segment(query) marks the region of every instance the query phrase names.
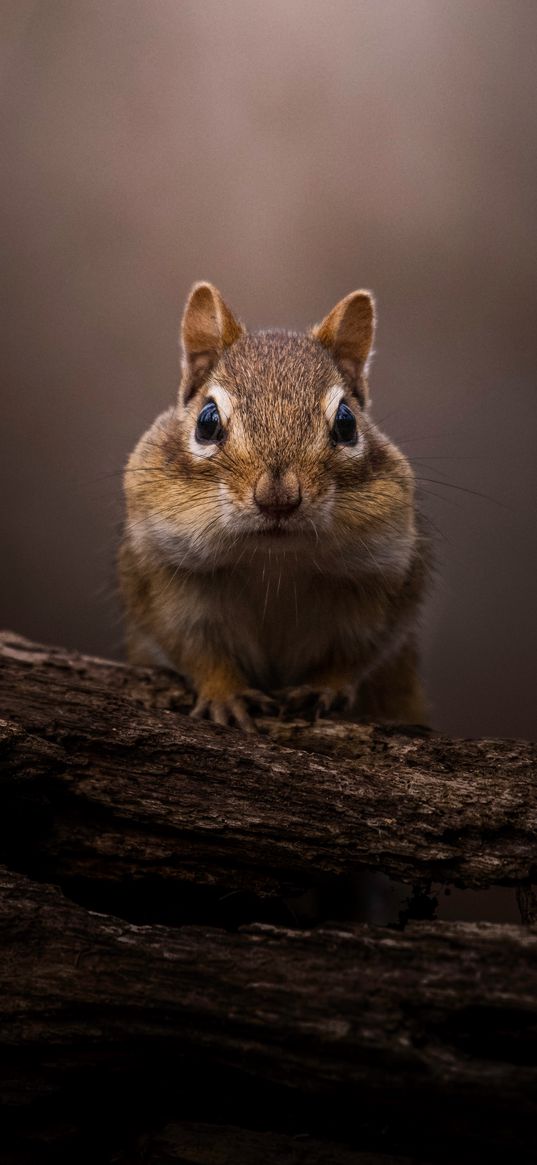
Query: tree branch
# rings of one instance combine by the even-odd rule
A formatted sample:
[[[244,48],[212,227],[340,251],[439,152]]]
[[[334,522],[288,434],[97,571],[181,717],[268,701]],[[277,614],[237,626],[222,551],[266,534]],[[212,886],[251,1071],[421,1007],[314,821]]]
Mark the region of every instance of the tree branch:
[[[418,924],[401,931],[355,926],[302,932],[255,926],[234,934],[198,927],[142,927],[85,911],[66,900],[59,891],[5,871],[0,874],[0,925],[4,953],[0,965],[0,1100],[6,1112],[17,1111],[19,1126],[49,1112],[55,1094],[76,1096],[77,1117],[103,1136],[111,1109],[135,1130],[138,1098],[143,1098],[145,1120],[155,1105],[176,1120],[191,1119],[193,1096],[217,1113],[224,1106],[228,1125],[247,1119],[263,1127],[288,1128],[355,1140],[366,1134],[384,1144],[435,1146],[440,1126],[446,1146],[463,1137],[465,1143],[513,1150],[528,1138],[537,1114],[537,933],[518,927],[481,924]],[[208,1098],[216,1066],[221,1096]]]
[[[367,866],[408,882],[436,880],[473,886],[534,881],[537,875],[537,788],[536,747],[522,741],[450,741],[434,734],[339,722],[308,726],[305,722],[259,721],[259,738],[187,719],[188,695],[178,678],[38,646],[5,633],[1,642],[0,703],[5,718],[0,727],[0,859],[38,876],[59,879],[167,881],[267,893],[309,886],[320,874],[342,874]]]

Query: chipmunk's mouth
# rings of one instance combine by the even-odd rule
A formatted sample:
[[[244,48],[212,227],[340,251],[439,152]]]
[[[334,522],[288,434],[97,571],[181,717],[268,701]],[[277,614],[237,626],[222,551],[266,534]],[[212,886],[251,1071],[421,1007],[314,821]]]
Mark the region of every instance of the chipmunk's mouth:
[[[307,527],[301,522],[282,519],[264,519],[248,530],[249,537],[261,540],[266,540],[273,539],[279,542],[284,542],[303,537],[307,532]]]
[[[238,524],[234,526],[235,531],[250,541],[267,542],[272,541],[279,544],[287,544],[293,541],[301,541],[312,536],[315,527],[312,519],[301,511],[287,514],[267,514],[243,513]]]
[[[256,532],[262,536],[271,535],[271,536],[284,537],[288,536],[294,532],[296,532],[296,527],[290,529],[289,525],[283,522],[271,522],[259,527]]]

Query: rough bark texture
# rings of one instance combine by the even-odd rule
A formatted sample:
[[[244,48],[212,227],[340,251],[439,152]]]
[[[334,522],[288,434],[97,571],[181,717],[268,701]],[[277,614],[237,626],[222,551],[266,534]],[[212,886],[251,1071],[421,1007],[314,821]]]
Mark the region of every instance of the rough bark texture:
[[[431,880],[477,886],[534,880],[537,875],[537,771],[535,746],[521,741],[450,741],[433,734],[337,722],[314,725],[267,720],[259,723],[265,737],[254,738],[185,718],[185,692],[173,677],[37,647],[4,634],[0,658],[0,706],[4,718],[0,734],[0,858],[41,877],[110,880],[154,879],[261,892],[306,887],[321,873],[340,874],[368,866],[410,883]]]
[[[172,1123],[155,1136],[143,1138],[139,1146],[139,1161],[145,1165],[232,1165],[239,1160],[242,1165],[411,1165],[410,1159],[399,1156],[358,1152],[332,1142],[321,1142],[304,1133],[293,1136],[248,1130],[220,1125],[210,1126],[197,1123]],[[131,1150],[126,1158],[118,1158],[118,1165],[135,1165]]]
[[[191,1080],[206,1083],[217,1066],[230,1123],[254,1111],[261,1120],[290,1124],[310,1134],[340,1132],[344,1140],[375,1129],[389,1144],[412,1143],[418,1127],[422,1146],[434,1147],[443,1110],[449,1105],[449,1125],[441,1135],[451,1146],[464,1133],[465,1143],[521,1148],[537,1113],[537,931],[483,924],[414,925],[401,932],[361,927],[329,928],[303,932],[256,926],[235,934],[197,927],[141,927],[83,910],[52,889],[6,871],[0,875],[0,922],[4,955],[0,964],[0,1099],[8,1115],[13,1109],[28,1129],[53,1100],[78,1093],[78,1117],[102,1135],[116,1088],[121,1105],[125,1071],[135,1083],[137,1099],[164,1089],[168,1103],[180,1116]],[[127,1119],[136,1126],[136,1107],[130,1104]]]
[[[191,698],[178,677],[36,646],[7,632],[0,639],[0,1055],[3,1164],[96,1165],[251,1165],[255,1162],[326,1165],[404,1165],[486,1160],[533,1162],[537,1093],[537,929],[532,926],[424,923],[394,930],[342,924],[305,931],[259,926],[216,930],[207,903],[251,894],[253,906],[236,917],[270,917],[261,907],[328,877],[372,868],[422,887],[431,880],[477,887],[517,884],[523,918],[534,923],[537,862],[537,778],[534,745],[505,741],[449,741],[419,728],[403,731],[356,723],[261,720],[256,738],[187,719]]]

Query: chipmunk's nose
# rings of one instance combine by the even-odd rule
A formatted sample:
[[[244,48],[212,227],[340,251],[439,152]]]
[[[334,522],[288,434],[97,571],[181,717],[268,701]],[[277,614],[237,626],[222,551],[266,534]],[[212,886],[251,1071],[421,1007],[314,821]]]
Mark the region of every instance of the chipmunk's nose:
[[[301,494],[300,485],[297,475],[289,469],[280,475],[275,475],[266,470],[259,478],[254,489],[254,498],[258,508],[263,515],[273,520],[288,519],[301,503]]]

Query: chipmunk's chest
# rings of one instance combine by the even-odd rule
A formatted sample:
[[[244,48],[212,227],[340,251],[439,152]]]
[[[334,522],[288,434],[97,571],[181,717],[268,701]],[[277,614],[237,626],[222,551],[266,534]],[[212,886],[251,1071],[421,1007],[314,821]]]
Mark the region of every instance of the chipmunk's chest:
[[[221,597],[229,649],[255,686],[274,688],[300,682],[304,674],[336,652],[339,656],[346,648],[353,657],[379,632],[383,619],[378,610],[374,617],[358,591],[336,580],[323,578],[321,574],[303,570],[299,561],[285,561],[283,557],[245,571]]]

